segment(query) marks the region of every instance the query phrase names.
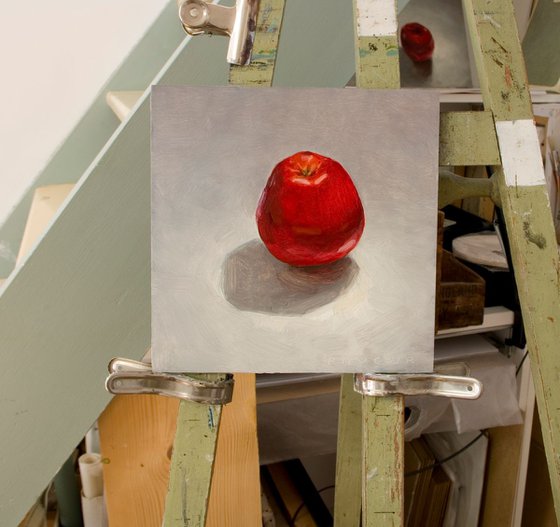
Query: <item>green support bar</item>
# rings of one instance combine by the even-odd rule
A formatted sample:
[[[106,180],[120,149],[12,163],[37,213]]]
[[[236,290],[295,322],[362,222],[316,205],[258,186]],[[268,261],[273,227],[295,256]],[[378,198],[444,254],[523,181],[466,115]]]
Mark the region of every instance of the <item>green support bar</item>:
[[[362,397],[362,442],[363,446],[362,475],[363,486],[362,521],[363,527],[399,527],[404,525],[404,396],[371,397]]]
[[[250,64],[246,66],[231,66],[229,73],[229,84],[236,85],[270,87],[272,84],[276,61],[280,31],[283,17],[285,4],[284,0],[261,0],[259,8],[257,27]]]
[[[500,158],[492,112],[488,111],[472,111],[468,112],[446,112],[440,114],[440,129],[439,162],[440,166],[462,166],[495,165],[500,164]]]
[[[485,108],[493,113],[501,156],[501,167],[496,168],[498,186],[511,247],[514,272],[518,288],[532,371],[557,517],[560,517],[560,379],[560,269],[557,244],[534,123],[526,73],[511,2],[500,0],[464,0],[466,15],[480,80]]]
[[[354,527],[360,524],[361,508],[361,489],[362,431],[361,410],[362,398],[354,389],[353,374],[344,374],[341,379],[336,466],[336,485],[334,515],[334,523],[336,527]]]
[[[176,434],[170,472],[170,478],[164,516],[164,527],[205,527],[212,474],[215,458],[221,413],[221,406],[208,406],[193,402],[181,401],[179,411]],[[238,85],[267,87],[272,85],[276,61],[279,35],[285,4],[284,0],[260,0],[259,10],[251,63],[246,66],[231,66],[229,72],[229,84]],[[224,379],[224,375],[216,374],[198,375],[206,380]]]
[[[404,513],[404,398],[400,396],[376,397],[362,397],[361,427],[357,426],[355,415],[360,411],[355,398],[350,395],[351,383],[350,376],[344,376],[339,414],[339,433],[337,458],[337,492],[341,493],[335,503],[335,527],[355,527],[359,511],[357,497],[351,494],[356,487],[356,475],[361,473],[362,485],[362,526],[367,527],[402,526]],[[379,0],[374,13],[368,12],[374,3],[365,3],[359,0],[354,0],[356,67],[356,81],[358,88],[400,88],[396,11],[396,3],[392,0]],[[360,455],[348,452],[348,448],[356,449],[360,442],[361,435]]]
[[[222,407],[218,405],[207,405],[191,402],[181,401],[179,408],[176,433],[171,462],[169,488],[166,500],[163,527],[205,527],[211,479]]]

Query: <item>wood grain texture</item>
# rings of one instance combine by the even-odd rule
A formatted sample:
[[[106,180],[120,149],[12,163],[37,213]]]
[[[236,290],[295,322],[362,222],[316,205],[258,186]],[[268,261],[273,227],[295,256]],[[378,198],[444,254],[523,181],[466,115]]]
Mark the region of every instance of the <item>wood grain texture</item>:
[[[543,427],[543,438],[547,456],[556,511],[560,513],[560,399],[558,342],[560,342],[560,263],[548,197],[545,185],[521,186],[507,185],[505,181],[515,181],[516,173],[505,173],[500,167],[497,171],[501,199],[512,252],[512,257],[528,345],[539,413]],[[508,2],[476,0],[465,0],[466,17],[475,53],[485,108],[493,112],[495,121],[515,121],[532,118],[532,109],[523,60],[515,23],[512,5]],[[500,151],[502,162],[514,152]],[[531,169],[536,173],[543,168],[536,164]]]
[[[492,112],[488,111],[472,111],[470,112],[445,112],[440,114],[440,137],[439,160],[441,166],[499,165],[500,160]]]
[[[112,527],[127,527],[131,525],[139,527],[156,527],[162,524],[165,495],[168,484],[171,453],[176,424],[179,401],[174,399],[155,395],[138,395],[136,396],[116,396],[100,416],[99,423],[101,453],[104,459],[103,471],[105,490],[105,498],[109,522]]]
[[[336,483],[334,521],[335,527],[354,527],[360,523],[361,509],[361,487],[362,483],[361,476],[362,452],[362,397],[354,389],[353,374],[344,374],[341,381],[336,466]]]
[[[519,453],[521,449],[523,436],[523,425],[515,425],[490,429],[488,433],[488,448],[486,472],[479,524],[480,527],[492,527],[500,525],[513,525],[518,477],[525,477],[520,474],[520,457]]]
[[[235,374],[235,388],[232,402],[223,408],[211,486],[206,527],[259,527],[262,523],[258,447],[256,428],[256,409],[255,374]]]

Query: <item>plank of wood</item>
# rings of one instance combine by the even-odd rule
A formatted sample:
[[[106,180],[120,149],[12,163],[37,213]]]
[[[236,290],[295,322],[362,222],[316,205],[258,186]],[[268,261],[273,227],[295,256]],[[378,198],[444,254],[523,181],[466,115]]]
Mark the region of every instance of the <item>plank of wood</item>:
[[[464,197],[462,203],[462,209],[483,219],[490,223],[493,221],[495,211],[493,202],[488,193],[484,196],[479,194],[478,196],[472,196]],[[491,183],[488,177],[486,166],[472,166],[466,168],[464,179],[468,184],[478,184]],[[498,183],[494,185],[490,185],[491,192],[495,191],[499,199]],[[492,181],[497,180],[495,177]]]
[[[292,479],[288,470],[283,463],[274,463],[266,467],[271,480],[282,503],[285,515],[291,520],[293,519],[298,509],[304,500],[296,485]],[[319,527],[311,515],[307,507],[303,506],[294,521],[288,522],[295,527]]]
[[[256,428],[256,411],[255,374],[235,374],[235,388],[232,402],[223,408],[211,486],[206,527],[260,527],[262,523],[258,447]]]
[[[107,92],[106,99],[108,105],[121,122],[125,120],[141,97],[143,92],[142,91],[126,90],[121,90],[119,91],[111,91]]]
[[[356,68],[356,86],[363,88],[394,88],[400,86],[399,65],[399,49],[397,33],[397,9],[396,2],[389,0],[370,1],[366,0],[354,0],[354,17]]]
[[[208,501],[222,407],[221,405],[208,405],[186,401],[180,402],[169,480],[169,487],[165,504],[163,527],[205,526],[207,517]]]
[[[512,525],[515,509],[516,491],[520,465],[520,458],[519,454],[523,437],[523,425],[516,425],[489,429],[488,434],[489,441],[488,448],[488,454],[483,496],[479,521],[480,527],[493,527],[499,525]]]
[[[515,23],[512,4],[497,0],[466,0],[465,8],[469,31],[474,48],[485,108],[492,111],[495,119],[502,164],[502,168],[497,170],[499,190],[512,252],[512,258],[527,339],[539,412],[543,425],[543,437],[546,450],[556,511],[560,512],[560,386],[557,380],[560,373],[560,363],[557,352],[560,339],[560,266],[555,235],[540,154],[539,142],[533,120],[530,96],[526,82],[527,78]]]
[[[387,396],[385,397],[364,397],[362,404],[363,423],[362,428],[363,438],[362,493],[363,527],[399,526],[403,525],[404,513],[404,396]]]
[[[99,419],[100,447],[104,462],[103,469],[105,498],[109,524],[116,527],[127,527],[131,525],[142,527],[154,527],[162,524],[165,496],[169,478],[170,460],[176,424],[179,402],[175,399],[153,395],[140,395],[136,396],[116,396],[101,415]]]
[[[73,184],[61,184],[59,185],[50,185],[46,187],[40,187],[35,190],[22,240],[16,261],[16,265],[21,264],[22,260],[28,255],[31,249],[37,242],[40,237],[46,230],[49,224],[67,197],[74,186]]]
[[[360,469],[362,457],[362,415],[361,411],[362,399],[360,395],[354,391],[354,382],[352,374],[344,374],[341,379],[337,446],[334,521],[336,527],[354,527],[360,523],[361,511],[361,486],[362,482]]]
[[[293,384],[288,384],[276,386],[264,387],[260,387],[257,391],[257,404],[261,404],[273,402],[289,400],[298,398],[302,398],[331,393],[335,393],[339,392],[341,384],[341,379],[339,376],[320,380],[310,380],[307,382],[300,382]]]
[[[443,112],[440,116],[440,133],[439,162],[440,166],[498,165],[500,160],[492,112],[488,111],[471,111],[469,112]]]

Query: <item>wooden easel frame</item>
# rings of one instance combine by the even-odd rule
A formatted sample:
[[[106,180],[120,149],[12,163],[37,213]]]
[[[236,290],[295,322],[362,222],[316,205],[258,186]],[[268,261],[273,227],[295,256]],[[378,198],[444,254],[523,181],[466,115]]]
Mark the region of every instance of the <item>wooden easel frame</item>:
[[[2,450],[11,454],[4,468],[8,476],[0,487],[3,521],[14,525],[24,513],[31,493],[43,487],[109,399],[101,391],[107,362],[115,355],[140,358],[149,346],[149,159],[149,123],[148,98],[145,94],[132,115],[119,129],[101,95],[39,177],[40,184],[81,180],[51,226],[25,262],[11,275],[0,294],[0,348],[7,366],[1,385],[7,426],[12,432],[1,437]],[[515,179],[515,168],[496,169],[519,286],[557,513],[560,509],[558,462],[560,393],[556,379],[558,364],[555,351],[559,340],[558,261],[545,187],[541,184],[508,186],[505,181]],[[441,122],[442,137],[441,164],[500,164],[500,159],[512,159],[511,145],[501,142],[499,152],[495,152],[496,136],[494,122],[513,122],[532,119],[528,89],[511,5],[504,1],[466,0],[465,4],[483,88],[486,111],[444,115]],[[168,31],[176,17],[176,6],[169,6],[126,65],[111,80],[106,89],[132,89],[154,83],[224,83],[221,72],[206,70],[200,63],[223,61],[222,47],[204,40],[182,43],[181,30]],[[348,458],[347,472],[359,474],[353,488],[360,488],[361,434],[350,434],[340,453]],[[320,80],[324,84],[349,78],[347,65],[332,56],[310,69],[319,77],[331,64],[337,64],[337,74]],[[8,239],[14,248],[22,232],[13,226],[25,216],[30,201],[30,194],[9,222],[13,230]],[[384,425],[385,437],[400,438],[402,433],[398,407],[387,413],[396,429]],[[340,493],[338,515],[353,514],[359,507],[354,494],[346,498]],[[400,452],[389,443],[385,462],[391,475],[399,466]],[[342,32],[336,20],[322,42],[319,38],[306,47],[326,45]],[[383,506],[388,488],[374,485],[380,478],[370,478],[371,491]],[[343,417],[361,424],[361,403],[358,396],[356,411]],[[36,430],[41,430],[43,444],[49,444],[50,456],[45,461]],[[386,62],[386,57],[367,58],[373,66]],[[390,516],[398,523],[399,496]],[[301,37],[288,28],[283,37],[295,40]],[[19,470],[23,466],[36,466],[32,474]],[[327,12],[334,13],[336,4],[330,2]],[[353,395],[348,382],[343,394]],[[173,59],[157,74],[169,55]],[[198,503],[203,506],[207,499],[202,495]],[[368,516],[376,513],[375,508],[369,507]],[[4,275],[10,270],[3,261]],[[299,9],[310,10],[303,2]]]
[[[554,376],[560,362],[555,357],[555,348],[560,341],[560,275],[556,242],[540,158],[535,156],[536,133],[526,75],[511,2],[474,0],[465,0],[464,5],[483,95],[485,111],[443,114],[440,128],[444,136],[439,160],[445,165],[495,165],[499,195],[512,245],[513,260],[527,334],[539,409],[543,418],[548,459],[556,507],[558,512],[560,473],[555,461],[560,439],[559,434],[560,389],[555,387]],[[337,490],[335,506],[335,526],[340,527],[356,527],[361,519],[364,526],[403,525],[404,401],[402,396],[362,397],[353,391],[353,375],[344,375],[342,380],[337,468]],[[366,3],[354,0],[356,27],[356,75],[358,88],[399,88],[398,41],[396,30],[396,4],[391,0],[372,1],[376,6],[376,16],[385,17],[385,24],[371,24]],[[273,7],[281,14],[281,1],[265,1],[261,9]],[[270,85],[272,78],[273,56],[266,66],[270,76],[262,85]],[[246,82],[250,83],[255,70],[243,69]]]

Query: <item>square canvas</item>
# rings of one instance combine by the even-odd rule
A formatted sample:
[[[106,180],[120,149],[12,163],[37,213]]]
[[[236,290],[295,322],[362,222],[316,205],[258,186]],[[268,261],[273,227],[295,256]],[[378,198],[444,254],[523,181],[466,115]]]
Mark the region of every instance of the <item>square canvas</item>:
[[[438,94],[419,90],[293,89],[222,87],[156,87],[152,90],[152,358],[154,371],[181,372],[431,372],[433,363],[439,111]],[[272,170],[278,163],[296,153],[311,151],[338,161],[351,177],[364,210],[365,226],[359,242],[347,256],[332,263],[313,266],[288,265],[271,254],[260,237],[256,219],[257,206]],[[276,208],[293,207],[288,227],[303,236],[321,234],[322,230],[294,224],[302,214],[326,223],[338,205],[332,194],[318,200],[288,198],[289,177],[274,187]],[[293,239],[281,237],[280,249],[293,250]],[[271,212],[269,227],[274,228],[277,211]]]

